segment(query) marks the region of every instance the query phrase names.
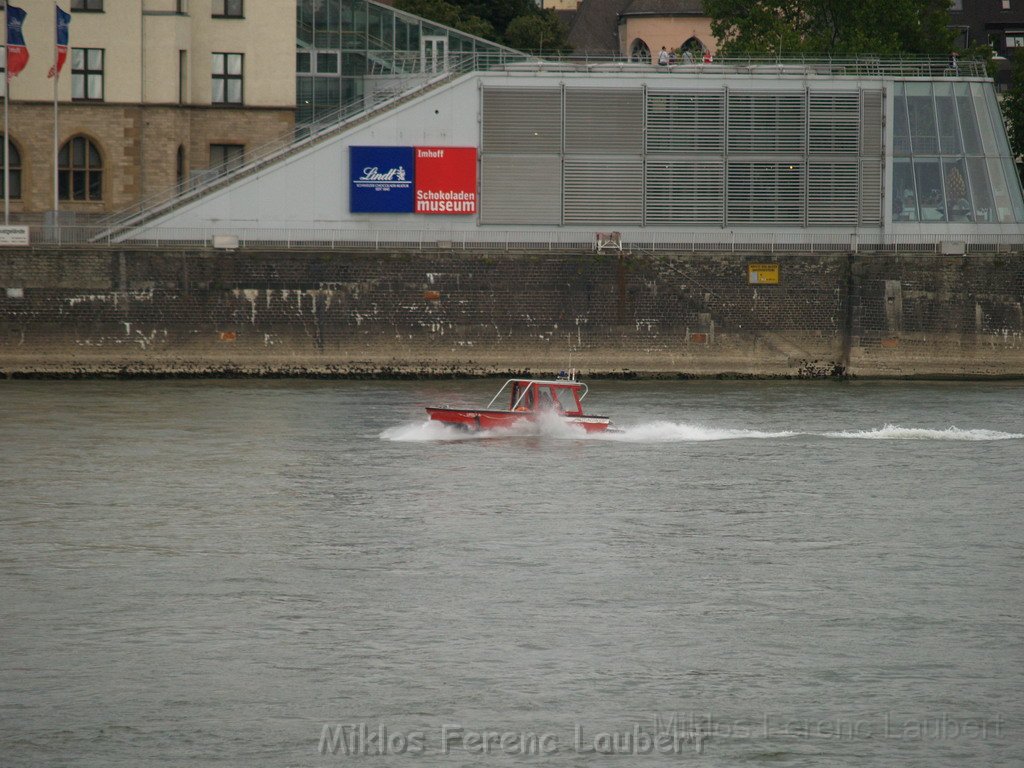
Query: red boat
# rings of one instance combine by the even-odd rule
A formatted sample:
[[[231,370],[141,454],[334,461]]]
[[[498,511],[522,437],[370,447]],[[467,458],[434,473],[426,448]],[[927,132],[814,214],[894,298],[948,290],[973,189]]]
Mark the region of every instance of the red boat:
[[[588,391],[587,385],[570,376],[553,380],[509,379],[484,409],[474,409],[443,406],[426,408],[430,419],[472,430],[507,428],[525,422],[534,422],[547,415],[552,414],[566,423],[580,426],[588,432],[606,431],[611,423],[608,417],[583,414],[582,402]]]

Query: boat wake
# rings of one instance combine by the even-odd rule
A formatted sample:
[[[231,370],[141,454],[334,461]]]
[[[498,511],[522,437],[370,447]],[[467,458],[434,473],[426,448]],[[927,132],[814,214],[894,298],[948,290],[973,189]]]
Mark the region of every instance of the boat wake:
[[[653,443],[676,442],[700,442],[745,439],[767,439],[792,437],[800,433],[793,431],[765,431],[749,429],[735,429],[708,427],[700,425],[665,421],[657,421],[623,428],[614,432],[596,433],[588,437],[592,439],[621,442]]]
[[[1024,434],[982,429],[962,429],[952,426],[946,429],[934,429],[912,428],[891,424],[887,424],[881,428],[869,430],[827,432],[822,435],[831,438],[885,440],[933,440],[956,441],[986,441],[1024,439]]]
[[[561,418],[553,414],[549,416],[543,415],[535,421],[523,421],[506,428],[499,428],[477,431],[464,429],[453,425],[431,420],[406,424],[388,429],[380,434],[381,439],[397,442],[461,441],[541,436],[556,439],[581,439],[589,437],[582,427],[564,422]]]
[[[944,429],[916,428],[890,424],[875,429],[814,432],[793,430],[767,431],[753,429],[723,428],[678,422],[658,421],[617,428],[606,432],[587,433],[580,427],[565,423],[556,416],[532,422],[524,422],[509,428],[480,431],[469,431],[435,421],[416,422],[390,428],[380,434],[380,439],[397,442],[437,442],[528,437],[634,443],[710,442],[714,441],[784,439],[801,436],[831,439],[967,441],[995,441],[1024,439],[1024,434],[984,429],[962,429],[954,426]]]

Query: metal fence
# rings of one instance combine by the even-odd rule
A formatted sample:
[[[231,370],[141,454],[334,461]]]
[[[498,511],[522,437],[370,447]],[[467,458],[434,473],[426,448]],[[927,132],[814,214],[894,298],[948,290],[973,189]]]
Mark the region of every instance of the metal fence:
[[[31,230],[32,246],[88,249],[108,246],[210,248],[215,251],[242,248],[369,250],[378,251],[396,249],[470,251],[571,251],[726,252],[749,251],[767,253],[821,251],[831,252],[890,251],[940,253],[1024,251],[1024,234],[982,233],[958,234],[902,234],[858,233],[850,231],[822,232],[733,230],[711,231],[624,230],[615,232],[597,232],[593,229],[510,230],[344,229],[295,227],[281,228],[153,227],[130,235],[95,226],[61,226]]]
[[[766,56],[732,56],[716,58],[711,62],[677,63],[665,66],[614,56],[592,56],[567,54],[563,56],[546,56],[507,65],[511,71],[642,72],[655,72],[663,74],[713,75],[732,74],[760,76],[797,75],[816,75],[834,78],[849,77],[898,78],[973,77],[988,78],[984,61],[980,59],[961,60],[954,69],[947,58],[923,56],[888,57],[864,56],[845,57],[805,56],[770,57]]]

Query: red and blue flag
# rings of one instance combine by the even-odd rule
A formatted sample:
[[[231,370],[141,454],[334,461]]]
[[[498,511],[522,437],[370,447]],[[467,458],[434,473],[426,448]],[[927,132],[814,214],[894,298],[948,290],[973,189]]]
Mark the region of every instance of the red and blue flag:
[[[56,26],[55,30],[56,50],[57,57],[55,65],[52,65],[48,73],[48,78],[53,78],[60,72],[64,65],[68,54],[69,34],[69,25],[71,21],[71,15],[62,10],[57,6],[55,6],[56,16]]]
[[[23,70],[29,61],[29,53],[23,35],[23,24],[27,14],[25,10],[7,4],[7,33],[6,40],[7,80],[9,81]]]

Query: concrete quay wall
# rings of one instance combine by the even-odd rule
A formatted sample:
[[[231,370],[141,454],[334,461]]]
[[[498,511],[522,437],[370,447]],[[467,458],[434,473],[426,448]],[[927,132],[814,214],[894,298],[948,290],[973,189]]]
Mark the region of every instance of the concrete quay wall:
[[[540,252],[383,252],[290,250],[34,249],[0,251],[0,375],[336,375],[340,376],[481,375],[518,371],[551,372],[573,365],[588,375],[819,377],[837,375],[892,377],[1024,377],[1024,260],[1018,252],[950,256],[906,254],[788,253],[611,254]],[[750,284],[747,267],[754,263],[779,264],[779,284]]]

